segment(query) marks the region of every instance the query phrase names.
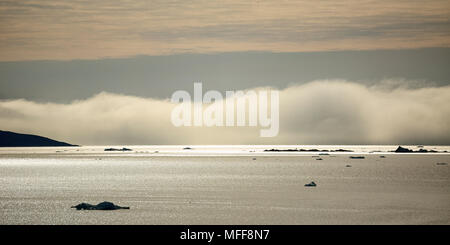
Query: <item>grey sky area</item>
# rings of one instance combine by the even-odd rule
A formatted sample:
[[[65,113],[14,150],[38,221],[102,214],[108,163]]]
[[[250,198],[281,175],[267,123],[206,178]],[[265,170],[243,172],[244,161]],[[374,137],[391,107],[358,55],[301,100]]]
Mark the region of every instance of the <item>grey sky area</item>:
[[[202,82],[205,90],[215,89],[220,91],[244,89],[262,86],[270,86],[281,89],[293,84],[300,84],[314,80],[333,79],[343,79],[371,85],[385,79],[406,79],[410,86],[441,86],[450,85],[450,48],[421,48],[423,49],[395,50],[350,51],[287,53],[253,52],[233,52],[213,54],[184,54],[161,56],[141,56],[125,58],[90,60],[55,61],[34,61],[0,62],[0,100],[24,98],[33,101],[67,103],[74,100],[88,98],[103,91],[144,97],[169,98],[175,90],[193,91],[193,82]]]

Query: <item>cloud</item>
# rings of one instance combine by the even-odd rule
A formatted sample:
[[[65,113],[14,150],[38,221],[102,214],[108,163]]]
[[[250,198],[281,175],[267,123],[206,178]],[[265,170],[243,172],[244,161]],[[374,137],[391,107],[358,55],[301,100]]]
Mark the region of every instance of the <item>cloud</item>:
[[[104,92],[85,100],[74,101],[68,104],[40,103],[24,100],[16,100],[0,101],[0,129],[26,133],[33,133],[82,145],[101,144],[443,144],[450,145],[450,86],[410,88],[399,85],[387,90],[385,86],[368,86],[344,80],[321,80],[289,87],[280,91],[280,134],[275,138],[259,138],[260,127],[174,127],[170,120],[170,114],[175,105],[168,100],[160,100],[108,93]]]
[[[449,114],[450,110],[446,105],[450,102],[450,86],[440,87],[441,88],[431,87],[413,89],[402,87],[398,87],[392,90],[388,90],[381,86],[366,87],[362,85],[345,81],[318,81],[299,86],[291,87],[283,91],[283,97],[288,99],[281,104],[282,113],[285,117],[280,119],[284,134],[279,136],[292,143],[292,136],[302,142],[345,144],[448,144],[450,140],[450,118]]]
[[[450,10],[448,1],[435,0],[403,1],[361,1],[357,0],[333,1],[244,1],[239,0],[223,1],[207,1],[203,0],[185,1],[146,1],[130,0],[108,1],[70,1],[18,0],[16,1],[1,1],[0,6],[0,60],[6,61],[19,60],[48,60],[95,59],[107,57],[120,57],[140,55],[156,55],[188,52],[201,53],[243,51],[293,52],[310,51],[380,49],[438,47],[449,47],[450,43],[449,18]]]

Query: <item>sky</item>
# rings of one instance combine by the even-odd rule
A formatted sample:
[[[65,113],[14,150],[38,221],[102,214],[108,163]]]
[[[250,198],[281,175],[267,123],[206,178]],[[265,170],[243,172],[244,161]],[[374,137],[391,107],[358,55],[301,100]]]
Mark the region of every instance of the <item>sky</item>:
[[[450,143],[450,76],[450,2],[437,0],[379,1],[175,1],[88,1],[0,0],[0,130],[37,134],[81,145],[104,144],[446,144]],[[261,88],[269,88],[280,91],[280,134],[275,138],[260,138],[258,128],[204,128],[174,127],[170,122],[170,111],[175,105],[168,100],[175,90],[193,91],[193,82],[202,82],[205,90],[231,91]]]
[[[294,1],[288,0],[226,1],[204,0],[197,1],[173,0],[142,1],[130,0],[60,0],[56,1],[40,0],[1,0],[0,5],[0,26],[1,30],[0,45],[1,60],[7,61],[18,60],[52,60],[93,59],[142,55],[159,55],[163,54],[248,51],[294,52],[334,50],[354,50],[439,47],[448,47],[450,43],[450,2],[446,0],[390,0]]]

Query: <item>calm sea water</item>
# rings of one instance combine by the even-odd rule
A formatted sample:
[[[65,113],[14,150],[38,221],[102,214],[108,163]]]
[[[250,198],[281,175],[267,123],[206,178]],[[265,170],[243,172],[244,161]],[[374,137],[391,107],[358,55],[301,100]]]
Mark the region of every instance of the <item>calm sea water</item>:
[[[115,146],[131,148],[131,152],[104,152],[105,148],[113,146],[82,147],[0,148],[0,224],[7,224],[450,224],[450,153],[406,154],[387,153],[397,146],[194,146],[184,150],[184,146]],[[77,211],[69,207],[82,202],[97,203],[102,201],[110,201],[123,206],[130,206],[131,210],[101,211]],[[319,156],[324,160],[316,160],[318,153],[278,152],[263,152],[270,148],[339,149],[349,149],[355,151],[351,153],[333,153]],[[427,149],[450,150],[449,146],[423,146]],[[311,181],[318,183],[317,187],[303,187]],[[365,156],[365,159],[350,159],[349,156]]]

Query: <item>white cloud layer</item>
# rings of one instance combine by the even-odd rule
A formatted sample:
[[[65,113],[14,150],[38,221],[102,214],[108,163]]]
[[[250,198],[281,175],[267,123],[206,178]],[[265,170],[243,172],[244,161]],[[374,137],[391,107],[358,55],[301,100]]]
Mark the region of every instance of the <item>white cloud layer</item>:
[[[292,86],[280,91],[280,134],[275,138],[259,138],[259,127],[174,127],[170,121],[171,111],[175,105],[168,100],[158,100],[103,92],[91,98],[72,102],[68,104],[40,103],[24,100],[0,101],[0,129],[41,135],[71,143],[86,145],[101,144],[320,144],[450,144],[450,86],[436,87],[406,87],[395,81],[385,82],[370,87],[349,81],[339,80],[320,80],[301,85]]]

